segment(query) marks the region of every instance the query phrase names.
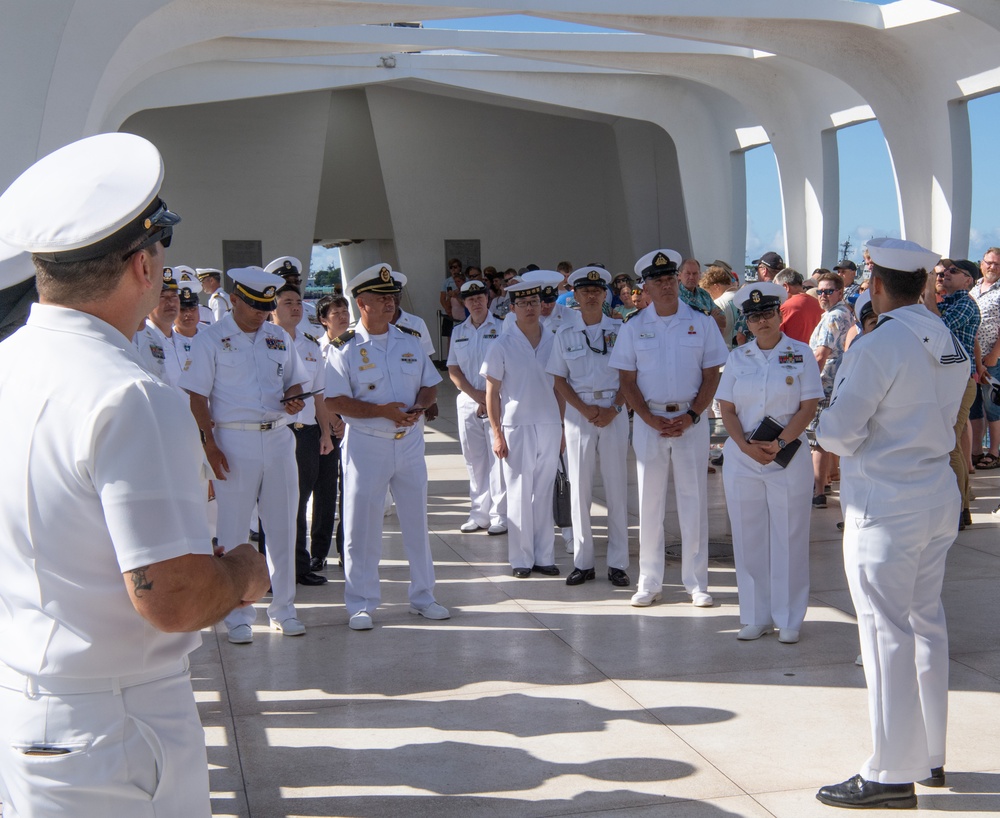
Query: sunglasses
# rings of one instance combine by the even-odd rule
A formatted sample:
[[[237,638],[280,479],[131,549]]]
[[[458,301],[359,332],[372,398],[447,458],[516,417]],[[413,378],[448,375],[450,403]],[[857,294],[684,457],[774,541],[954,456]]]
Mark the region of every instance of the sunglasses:
[[[765,320],[769,320],[777,316],[780,310],[773,308],[749,314],[745,317],[748,323],[757,323]]]
[[[835,288],[831,289],[821,289],[817,288],[817,294],[822,297],[823,296],[829,296],[839,291]]]
[[[158,208],[144,220],[143,225],[146,230],[158,228],[139,245],[122,257],[122,261],[126,261],[133,255],[154,245],[160,241],[165,249],[171,245],[173,227],[180,221],[179,217],[168,209],[166,203],[161,200]]]

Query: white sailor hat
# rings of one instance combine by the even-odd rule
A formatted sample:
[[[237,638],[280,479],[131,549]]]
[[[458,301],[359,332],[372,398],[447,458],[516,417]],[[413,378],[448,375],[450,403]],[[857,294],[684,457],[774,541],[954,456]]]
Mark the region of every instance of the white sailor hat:
[[[540,287],[540,298],[544,301],[555,301],[559,296],[558,287],[564,280],[563,275],[557,271],[537,269],[525,272],[521,277],[522,281],[535,284]]]
[[[271,311],[275,307],[277,290],[286,284],[281,277],[265,272],[262,268],[255,266],[250,267],[234,268],[227,271],[227,275],[235,282],[233,294],[255,309],[265,311]]]
[[[174,268],[164,265],[162,273],[162,290],[176,291],[179,287],[174,275]]]
[[[364,270],[347,283],[345,287],[355,298],[361,294],[368,292],[379,294],[395,294],[400,292],[406,280],[403,276],[394,272],[388,263],[381,262]]]
[[[515,281],[506,287],[506,293],[509,297],[512,304],[521,299],[533,296],[537,296],[541,297],[543,287],[539,282],[528,280],[527,277],[530,273],[525,273],[520,280]]]
[[[282,256],[272,261],[264,267],[265,272],[272,273],[284,277],[292,275],[302,277],[302,264],[300,260],[291,256]]]
[[[920,269],[932,270],[942,256],[913,242],[894,238],[882,237],[869,240],[866,244],[872,262],[880,267],[905,272],[914,272]]]
[[[605,269],[595,266],[587,266],[576,269],[569,277],[568,283],[575,288],[581,286],[589,286],[604,289],[609,285],[612,279],[610,273]]]
[[[459,298],[463,300],[470,297],[478,295],[483,295],[488,297],[489,290],[482,280],[473,279],[466,282],[460,287]]]
[[[31,254],[26,251],[11,247],[0,240],[0,290],[26,281],[35,275],[35,269],[31,259]]]
[[[874,308],[871,302],[871,295],[869,290],[864,290],[858,297],[854,305],[855,313],[859,321],[863,321],[865,317],[866,308],[870,312],[874,312]]]
[[[0,197],[0,238],[15,249],[26,250],[44,261],[68,263],[94,259],[141,241],[140,250],[159,241],[169,246],[173,228],[180,220],[158,196],[163,178],[163,163],[156,146],[139,136],[125,133],[105,133],[86,138],[65,146],[42,158],[20,175]]]
[[[635,275],[644,281],[648,279],[660,277],[664,275],[676,276],[683,259],[677,251],[670,249],[659,249],[646,254],[637,261],[634,266]]]
[[[209,277],[213,277],[218,278],[221,282],[222,276],[222,271],[215,268],[196,268],[195,272],[199,281],[203,281]]]
[[[733,297],[733,302],[740,308],[744,315],[748,315],[780,307],[788,295],[783,287],[772,282],[755,281],[746,284],[737,291]]]

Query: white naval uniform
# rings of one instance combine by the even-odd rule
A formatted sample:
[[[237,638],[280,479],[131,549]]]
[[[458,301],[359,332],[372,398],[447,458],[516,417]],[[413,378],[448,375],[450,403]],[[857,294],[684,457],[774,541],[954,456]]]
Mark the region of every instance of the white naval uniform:
[[[969,371],[968,354],[939,318],[918,304],[891,310],[881,316],[877,328],[854,341],[838,372],[831,406],[821,414],[816,436],[824,449],[841,456],[841,501],[845,517],[844,559],[852,597],[857,614],[873,735],[873,753],[859,771],[866,780],[903,784],[928,777],[929,769],[944,765],[949,661],[947,627],[940,597],[947,553],[956,536],[961,500],[949,458],[955,442],[954,426]]]
[[[479,416],[480,405],[464,392],[459,391],[456,401],[460,442],[469,475],[470,517],[481,528],[487,528],[491,525],[506,525],[506,491],[503,475],[502,462],[493,452],[491,427],[487,416]],[[486,379],[481,370],[488,348],[498,340],[503,330],[503,322],[489,313],[479,328],[474,327],[471,317],[453,328],[447,363],[448,367],[457,366],[474,388],[486,390]]]
[[[303,300],[302,305],[303,314],[297,327],[297,334],[307,333],[312,336],[317,338],[325,333],[325,330],[318,318],[316,310],[315,304],[307,302]]]
[[[571,502],[575,551],[574,566],[582,570],[594,568],[595,563],[591,516],[592,489],[598,455],[608,510],[607,567],[625,570],[628,566],[627,493],[627,475],[626,464],[629,426],[627,413],[621,412],[608,426],[597,428],[568,402],[565,411],[567,475],[572,487]],[[600,322],[592,327],[585,327],[581,314],[575,311],[561,323],[546,370],[550,374],[563,377],[585,404],[609,407],[613,405],[619,386],[619,370],[610,367],[608,361],[622,327],[621,321],[602,315]]]
[[[515,321],[505,326],[500,338],[488,349],[481,371],[482,375],[500,382],[501,423],[509,454],[501,461],[507,490],[508,551],[512,568],[554,565],[553,491],[561,439],[560,414],[551,376],[545,370],[554,340],[554,335],[543,328],[538,346],[533,348]]]
[[[708,567],[707,466],[710,434],[708,422],[703,421],[688,428],[680,437],[661,437],[636,415],[633,427],[633,446],[636,454],[640,516],[639,593],[661,593],[664,567],[664,518],[671,465],[682,544],[681,580],[689,594],[708,592]],[[729,354],[715,320],[679,301],[675,315],[659,317],[653,305],[635,314],[623,327],[609,361],[610,367],[637,372],[637,386],[655,416],[675,417],[686,412],[701,386],[704,370],[723,365]],[[668,412],[662,406],[675,403],[683,408]]]
[[[345,604],[350,617],[361,611],[372,613],[381,602],[378,568],[382,549],[383,505],[387,489],[391,489],[397,508],[404,550],[410,566],[409,601],[414,608],[423,609],[435,602],[434,589],[435,580],[427,523],[427,476],[422,418],[414,426],[398,429],[386,418],[359,418],[344,416],[347,427],[341,450],[344,474],[345,576]],[[332,342],[326,357],[325,397],[345,396],[376,404],[399,402],[412,407],[421,388],[437,385],[442,379],[416,337],[391,324],[386,335],[372,337],[360,322],[356,328]]]
[[[800,447],[785,469],[775,462],[763,466],[741,451],[734,440],[727,439],[724,448],[723,478],[733,537],[741,624],[776,627],[780,630],[799,630],[807,611],[809,591],[809,535],[812,488],[812,465],[805,433],[800,436]],[[755,340],[733,350],[728,357],[715,398],[733,403],[747,439],[765,417],[770,417],[785,427],[804,401],[824,397],[818,368],[809,345],[782,335],[773,350],[760,350]]]
[[[435,347],[426,324],[420,317],[400,309],[400,314],[398,319],[394,323],[398,326],[410,329],[417,333],[417,337],[423,350],[429,357],[433,359],[435,354]]]
[[[208,306],[212,313],[217,324],[224,316],[232,311],[231,297],[220,287],[208,297]]]
[[[185,360],[177,348],[174,337],[178,333],[172,332],[171,337],[167,337],[148,317],[144,328],[137,333],[136,340],[140,355],[147,369],[169,385],[179,389],[178,384]]]
[[[33,304],[27,325],[0,346],[0,420],[10,430],[0,462],[0,601],[0,748],[0,797],[7,815],[140,816],[211,816],[203,732],[190,686],[187,655],[202,642],[198,633],[165,633],[151,626],[133,607],[122,573],[186,555],[213,553],[203,510],[207,488],[198,433],[185,400],[145,370],[133,345],[116,329],[93,316],[63,307]],[[63,755],[30,756],[19,750],[34,745],[71,750]]]
[[[246,540],[248,523],[255,504],[267,536],[266,556],[271,579],[272,601],[268,608],[269,619],[279,622],[295,616],[294,524],[298,497],[297,469],[289,417],[279,400],[291,386],[306,384],[309,378],[288,334],[275,324],[264,323],[253,337],[241,331],[231,313],[198,333],[193,341],[191,366],[183,373],[179,384],[186,390],[208,398],[216,442],[231,467],[224,480],[214,479],[218,513],[217,537],[220,545],[228,551]],[[257,612],[252,605],[236,609],[225,618],[227,628],[253,623]],[[273,421],[280,425],[268,430],[223,428],[228,423],[260,424]]]

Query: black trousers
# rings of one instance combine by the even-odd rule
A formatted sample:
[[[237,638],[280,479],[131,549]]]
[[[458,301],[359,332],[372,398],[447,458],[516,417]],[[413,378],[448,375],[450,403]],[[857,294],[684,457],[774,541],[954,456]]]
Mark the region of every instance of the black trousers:
[[[299,501],[296,519],[296,532],[295,555],[297,577],[309,572],[310,556],[325,560],[331,549],[338,489],[342,488],[339,441],[334,437],[334,449],[327,455],[320,455],[320,430],[317,423],[299,428],[292,428],[296,441],[296,455],[299,485]],[[306,512],[310,496],[313,500],[313,514],[311,530],[311,554],[307,546],[307,529]],[[337,531],[338,552],[342,552],[343,540],[343,527],[341,523]],[[343,515],[341,498],[341,520]]]

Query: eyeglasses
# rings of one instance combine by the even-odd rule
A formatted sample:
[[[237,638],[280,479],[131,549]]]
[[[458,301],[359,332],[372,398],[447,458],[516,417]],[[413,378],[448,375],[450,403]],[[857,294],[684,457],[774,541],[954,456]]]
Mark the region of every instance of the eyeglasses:
[[[830,296],[838,292],[837,288],[827,289],[821,289],[817,288],[817,293],[820,297],[825,296]]]
[[[756,323],[774,318],[779,312],[779,310],[773,308],[750,314],[746,316],[747,323]]]
[[[538,299],[533,299],[527,300],[523,299],[519,299],[514,302],[514,306],[521,306],[535,308],[539,308],[541,305],[541,301]]]
[[[988,261],[984,259],[982,262],[982,266],[993,267],[1000,266],[1000,261]]]

